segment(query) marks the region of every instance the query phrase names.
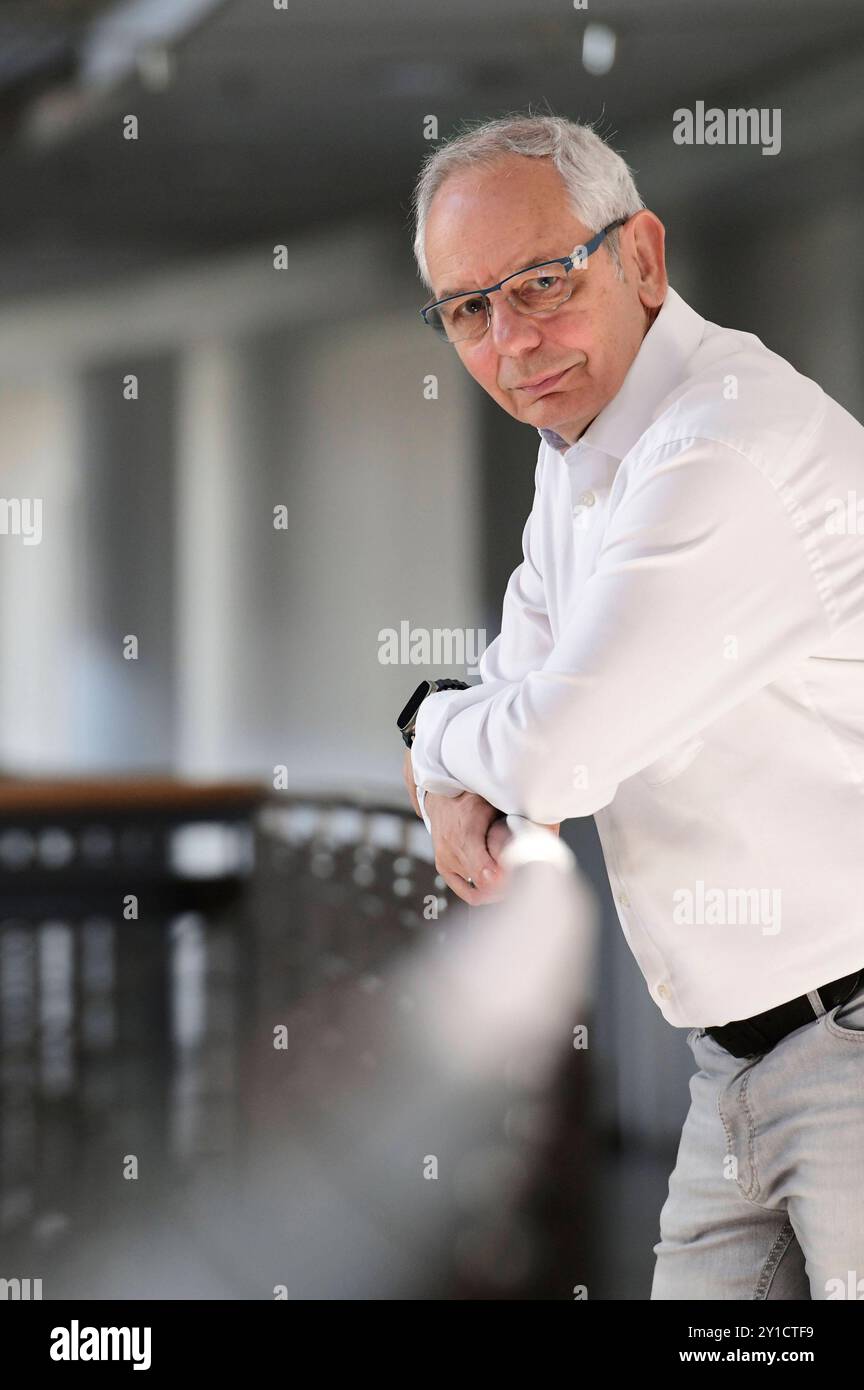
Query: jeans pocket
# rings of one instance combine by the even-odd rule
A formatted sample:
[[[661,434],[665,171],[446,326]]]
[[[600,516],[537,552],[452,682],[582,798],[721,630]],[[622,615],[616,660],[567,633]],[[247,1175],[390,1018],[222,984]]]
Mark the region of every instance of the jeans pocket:
[[[831,1009],[825,1016],[826,1026],[831,1033],[837,1036],[864,1043],[864,984],[861,984],[850,998]]]

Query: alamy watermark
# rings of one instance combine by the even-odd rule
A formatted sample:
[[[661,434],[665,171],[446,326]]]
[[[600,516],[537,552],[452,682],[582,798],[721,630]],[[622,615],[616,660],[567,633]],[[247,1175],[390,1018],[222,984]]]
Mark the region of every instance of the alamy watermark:
[[[77,1319],[73,1319],[69,1327],[57,1326],[52,1329],[49,1353],[51,1359],[57,1361],[132,1361],[134,1371],[149,1369],[151,1364],[151,1328],[121,1326],[99,1327],[86,1325],[82,1327]]]
[[[409,620],[401,620],[398,631],[393,628],[381,629],[378,634],[378,659],[381,664],[408,665],[412,664],[427,667],[466,667],[469,675],[479,675],[479,661],[486,647],[486,630],[465,628],[447,629],[412,628]]]
[[[696,101],[695,109],[679,108],[673,112],[673,142],[679,145],[761,145],[761,155],[777,155],[781,148],[781,108],[739,108],[725,110],[713,107],[706,109],[705,101]]]
[[[0,1278],[0,1300],[28,1301],[42,1299],[42,1278],[20,1278]]]
[[[864,1277],[859,1277],[856,1270],[847,1270],[845,1278],[841,1277],[828,1278],[825,1282],[826,1300],[839,1300],[864,1301]]]
[[[760,927],[764,935],[776,935],[781,929],[781,890],[776,888],[706,888],[704,881],[696,880],[695,889],[681,887],[673,891],[673,923],[677,925],[751,925]]]
[[[825,522],[825,529],[828,534],[843,535],[864,535],[864,499],[854,490],[848,490],[845,499],[837,497],[828,499],[825,504],[826,515]]]
[[[23,545],[38,545],[42,538],[42,498],[0,498],[0,535],[13,535],[22,537]]]

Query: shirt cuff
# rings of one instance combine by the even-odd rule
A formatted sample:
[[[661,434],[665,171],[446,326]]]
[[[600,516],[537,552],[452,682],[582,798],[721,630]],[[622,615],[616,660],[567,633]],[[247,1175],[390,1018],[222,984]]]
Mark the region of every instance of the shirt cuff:
[[[426,789],[417,785],[416,790],[418,802],[420,806],[422,818],[428,831],[431,836],[432,830],[431,824],[425,810],[425,805]]]
[[[416,715],[412,756],[415,784],[439,795],[456,796],[467,790],[473,790],[449,774],[441,757],[441,742],[449,719],[463,710],[489,701],[496,691],[506,686],[506,682],[497,681],[470,686],[466,689],[431,693],[422,703]]]

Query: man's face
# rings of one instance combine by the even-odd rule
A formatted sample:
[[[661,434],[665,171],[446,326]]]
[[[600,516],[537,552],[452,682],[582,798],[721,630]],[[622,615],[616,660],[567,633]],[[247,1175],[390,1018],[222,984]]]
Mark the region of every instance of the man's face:
[[[505,291],[491,294],[492,324],[480,340],[460,343],[455,349],[471,375],[507,413],[532,426],[551,428],[572,444],[617,392],[667,291],[663,226],[654,214],[644,209],[618,231],[625,279],[620,281],[605,242],[570,276],[575,286],[572,297],[554,312],[532,316],[520,314],[505,300]],[[565,186],[551,160],[509,155],[494,166],[450,175],[433,198],[427,221],[425,251],[435,295],[480,289],[532,264],[567,255],[601,229],[583,225],[570,210]]]

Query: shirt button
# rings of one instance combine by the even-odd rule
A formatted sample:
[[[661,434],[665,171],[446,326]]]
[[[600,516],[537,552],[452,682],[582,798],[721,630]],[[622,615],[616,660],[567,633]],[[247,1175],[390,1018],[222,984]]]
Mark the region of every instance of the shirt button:
[[[588,507],[594,506],[596,500],[594,492],[586,491],[581,494],[578,500],[579,504]]]
[[[659,996],[665,999],[670,996],[670,989],[665,983],[661,983],[658,987],[657,992]]]
[[[618,903],[623,907],[629,907],[630,903],[629,896],[623,892],[618,895]]]

